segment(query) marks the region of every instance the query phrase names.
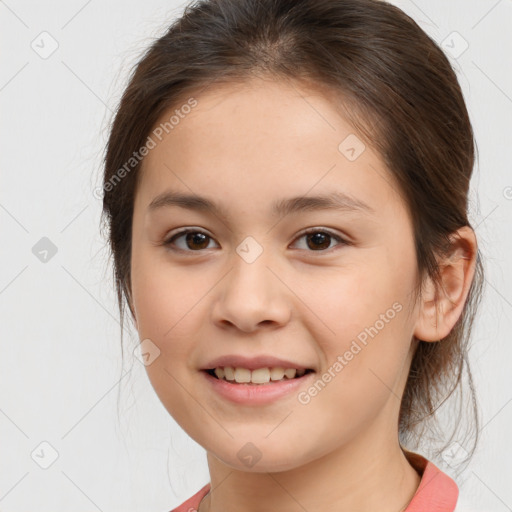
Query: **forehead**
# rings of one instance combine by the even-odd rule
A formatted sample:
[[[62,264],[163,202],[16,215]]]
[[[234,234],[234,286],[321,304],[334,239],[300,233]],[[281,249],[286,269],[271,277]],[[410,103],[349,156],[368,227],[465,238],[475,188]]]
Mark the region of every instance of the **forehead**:
[[[146,209],[153,198],[167,189],[182,192],[228,198],[233,206],[256,206],[265,198],[273,203],[285,196],[340,192],[354,196],[376,208],[391,201],[400,202],[392,177],[379,156],[357,133],[341,114],[334,100],[318,90],[288,83],[257,79],[241,84],[225,84],[208,88],[193,98],[196,106],[180,111],[180,105],[191,104],[188,97],[164,114],[155,128],[167,126],[167,130],[160,129],[160,139],[143,160],[139,199]],[[163,124],[174,114],[175,123],[171,126]]]

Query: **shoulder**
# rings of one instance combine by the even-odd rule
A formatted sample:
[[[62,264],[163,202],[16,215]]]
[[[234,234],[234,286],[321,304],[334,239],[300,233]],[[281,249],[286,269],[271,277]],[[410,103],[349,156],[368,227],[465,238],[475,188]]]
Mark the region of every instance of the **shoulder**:
[[[187,500],[177,507],[171,510],[170,512],[196,512],[199,506],[199,504],[203,497],[209,492],[210,488],[210,482],[200,489],[200,490]]]

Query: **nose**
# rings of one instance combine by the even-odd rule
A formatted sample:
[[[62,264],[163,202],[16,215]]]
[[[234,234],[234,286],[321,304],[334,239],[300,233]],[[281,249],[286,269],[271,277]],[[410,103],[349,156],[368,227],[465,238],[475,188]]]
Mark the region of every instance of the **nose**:
[[[235,328],[250,334],[264,326],[271,329],[281,327],[289,321],[291,314],[291,306],[290,293],[278,271],[270,267],[266,258],[262,255],[250,264],[235,253],[233,260],[233,266],[218,286],[212,314],[214,323],[221,328]]]

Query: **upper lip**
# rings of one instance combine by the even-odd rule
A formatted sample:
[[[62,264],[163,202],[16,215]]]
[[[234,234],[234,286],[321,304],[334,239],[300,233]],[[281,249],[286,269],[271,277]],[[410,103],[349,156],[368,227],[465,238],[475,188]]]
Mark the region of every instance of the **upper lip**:
[[[219,367],[236,367],[245,368],[251,370],[268,367],[269,368],[281,367],[285,369],[294,368],[299,370],[303,369],[305,370],[313,368],[298,363],[268,355],[261,355],[252,357],[248,357],[240,355],[224,355],[211,360],[202,370],[210,370]]]

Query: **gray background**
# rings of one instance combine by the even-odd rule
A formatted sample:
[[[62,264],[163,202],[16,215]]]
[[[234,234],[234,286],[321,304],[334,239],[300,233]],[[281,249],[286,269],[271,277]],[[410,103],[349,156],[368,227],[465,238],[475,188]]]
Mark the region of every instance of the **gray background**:
[[[153,38],[163,33],[171,19],[182,12],[184,3],[162,0],[25,2],[10,0],[0,3],[0,34],[3,51],[0,70],[1,142],[0,220],[2,229],[0,279],[1,346],[0,371],[0,511],[167,511],[192,495],[209,480],[204,450],[182,431],[164,409],[148,381],[143,365],[129,355],[138,342],[135,331],[126,335],[128,362],[121,368],[118,318],[104,241],[99,230],[101,203],[92,191],[101,184],[101,157],[112,115],[132,64]],[[512,218],[512,70],[512,0],[406,0],[393,2],[415,19],[451,56],[465,94],[480,154],[472,184],[470,219],[476,230],[487,273],[486,291],[474,333],[471,355],[483,420],[481,445],[470,466],[457,479],[466,511],[504,512],[512,509],[512,485],[510,428],[512,424],[511,343],[512,280],[510,222]],[[442,469],[451,473],[448,462]]]

